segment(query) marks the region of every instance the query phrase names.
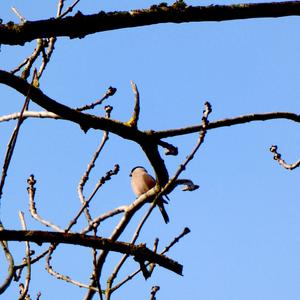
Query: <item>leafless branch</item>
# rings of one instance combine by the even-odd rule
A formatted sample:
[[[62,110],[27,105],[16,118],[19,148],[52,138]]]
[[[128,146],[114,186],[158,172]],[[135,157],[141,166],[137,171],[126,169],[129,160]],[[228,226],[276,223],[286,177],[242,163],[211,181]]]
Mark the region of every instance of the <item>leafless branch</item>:
[[[150,299],[151,300],[156,300],[156,297],[155,296],[158,291],[159,291],[160,287],[158,286],[152,286],[151,290]]]
[[[37,262],[48,254],[49,250],[48,248],[47,250],[41,253],[35,257],[31,259],[31,265]],[[25,266],[26,268],[27,263],[25,260],[22,264],[14,266],[14,268],[16,271],[24,268]]]
[[[280,165],[286,169],[291,170],[292,170],[299,167],[300,165],[300,160],[292,164],[289,164],[285,162],[286,161],[281,158],[281,154],[277,151],[278,147],[275,145],[274,145],[270,147],[270,151],[273,153],[273,157]]]
[[[182,265],[171,259],[153,252],[144,245],[132,245],[128,243],[115,241],[110,238],[105,238],[97,237],[75,233],[45,232],[47,231],[28,231],[2,230],[0,233],[0,240],[5,241],[27,241],[34,242],[38,244],[47,243],[58,244],[60,243],[77,245],[87,247],[109,251],[112,251],[120,253],[127,253],[135,257],[142,258],[146,261],[156,263],[165,268],[178,274],[182,275]]]
[[[182,238],[190,232],[189,228],[184,228],[183,232],[177,237],[167,246],[165,248],[160,254],[164,254],[169,251],[171,247],[172,247],[177,243],[178,243],[181,238]],[[138,269],[138,270],[134,272],[116,285],[111,289],[112,292],[116,290],[126,283],[127,282],[132,279],[139,273],[141,272],[141,269]],[[146,265],[150,265],[150,263],[149,263]]]
[[[12,134],[9,142],[7,148],[2,169],[2,172],[0,184],[0,199],[1,199],[3,192],[3,188],[4,186],[7,173],[10,163],[15,147],[20,128],[24,120],[23,115],[24,111],[27,110],[30,99],[29,95],[31,87],[35,79],[36,75],[36,71],[35,71],[32,78],[31,84],[28,89],[26,97],[22,108],[20,114],[17,124]]]
[[[107,172],[106,175],[101,178],[96,185],[95,189],[94,190],[91,194],[87,200],[86,201],[83,197],[82,199],[85,200],[81,203],[83,204],[80,210],[75,217],[70,223],[66,230],[69,231],[70,228],[75,224],[82,213],[89,205],[89,204],[100,187],[107,181],[111,179],[111,176],[116,175],[119,171],[119,165],[115,164],[114,169]],[[100,223],[99,224],[99,219],[98,221],[90,219],[89,222],[89,223],[91,226],[89,230],[88,231],[93,229],[97,227]]]
[[[27,22],[27,21],[15,7],[13,7],[11,8],[14,13],[16,14],[19,19],[20,19],[21,23],[23,23]]]
[[[140,98],[138,90],[136,84],[132,81],[131,80],[131,85],[133,92],[135,96],[135,101],[133,113],[131,119],[125,124],[131,127],[137,128],[138,118],[139,120],[140,106]]]
[[[158,140],[165,138],[183,135],[199,132],[202,126],[200,125],[191,126],[183,128],[159,131],[150,131],[140,132],[135,129],[125,125],[121,122],[116,121],[104,118],[98,118],[94,116],[81,113],[55,101],[47,96],[40,90],[34,87],[31,88],[30,96],[33,102],[47,110],[57,115],[62,119],[69,120],[80,125],[85,130],[92,128],[96,129],[107,130],[124,138],[136,141],[141,139],[150,138]],[[268,113],[260,113],[252,114],[210,122],[207,127],[208,130],[247,123],[257,121],[265,121],[279,119],[285,119],[300,123],[300,115],[288,112],[270,112]],[[0,69],[0,83],[7,85],[11,87],[26,96],[31,85],[21,78]]]
[[[144,26],[148,26],[153,24],[195,22],[222,21],[255,18],[275,18],[279,17],[300,15],[300,5],[299,1],[272,2],[266,3],[258,3],[219,5],[197,6],[188,6],[184,2],[178,1],[169,6],[163,4],[144,9],[139,9],[128,11],[124,11],[110,12],[106,13],[102,11],[96,14],[90,15],[84,15],[79,11],[73,16],[62,18],[65,14],[63,12],[59,18],[29,22],[20,25],[14,24],[0,25],[0,44],[20,45],[38,38],[46,38],[63,36],[67,36],[71,38],[82,38],[89,34],[117,29]],[[74,4],[76,6],[77,0]]]
[[[123,205],[105,213],[94,219],[92,221],[88,226],[81,231],[81,234],[85,234],[93,230],[94,228],[99,226],[99,224],[105,220],[121,213],[125,213],[127,210],[128,206],[124,205]]]
[[[116,241],[120,236],[125,229],[136,212],[152,198],[156,195],[157,191],[156,192],[156,187],[155,187],[150,190],[142,195],[125,208],[125,212],[122,217],[118,224],[115,227],[113,232],[110,237],[111,242],[112,241]],[[109,251],[105,250],[103,251],[102,251],[98,258],[97,262],[98,276],[101,276],[101,272],[106,258],[109,252]],[[87,300],[92,298],[94,294],[95,293],[91,290],[90,289],[84,299]],[[95,287],[95,282],[93,279],[90,285]],[[135,246],[131,244],[132,247],[137,247]],[[140,257],[138,255],[138,262]]]
[[[57,15],[57,17],[61,16],[62,8],[63,10],[65,0],[59,0],[58,2],[57,11],[56,17]]]
[[[42,118],[57,119],[61,119],[59,115],[50,112],[42,111],[39,112],[35,111],[26,111],[23,113],[23,117],[26,118]],[[5,122],[17,119],[21,118],[20,117],[20,112],[17,112],[12,114],[0,116],[0,122]]]
[[[52,254],[54,251],[56,247],[56,244],[52,244],[49,249],[48,256],[47,254],[46,261],[46,269],[50,275],[51,275],[58,279],[63,280],[67,282],[82,288],[90,289],[91,288],[97,291],[97,289],[89,286],[73,279],[72,279],[68,276],[62,274],[54,270],[51,264]]]
[[[92,277],[96,283],[96,287],[98,291],[97,291],[99,295],[100,300],[103,300],[102,291],[101,287],[100,276],[98,276],[97,261],[97,251],[94,247],[92,250],[93,256],[93,272]],[[94,229],[94,236],[97,236],[97,231],[98,230]]]
[[[70,12],[72,12],[72,11],[76,5],[81,1],[79,0],[77,0],[73,2],[73,4],[68,7],[65,12],[61,13],[59,16],[59,18],[63,18],[65,16]]]
[[[113,87],[109,87],[108,89],[102,97],[103,98],[101,98],[90,104],[83,106],[75,109],[78,111],[82,111],[86,110],[93,109],[95,106],[100,105],[104,102],[104,100],[108,99],[109,97],[114,95],[117,90],[117,89]]]
[[[0,294],[3,294],[10,285],[12,280],[14,276],[14,260],[12,255],[8,247],[8,243],[3,240],[0,240],[0,244],[4,252],[6,259],[8,263],[8,271],[6,277],[4,281],[0,287]],[[0,232],[4,230],[4,228],[0,220]]]
[[[29,285],[31,278],[31,260],[30,249],[30,245],[28,241],[25,242],[26,248],[26,258],[27,270],[27,274],[25,280],[25,284],[21,290],[20,288],[20,295],[19,300],[23,300],[27,296]],[[22,225],[22,229],[26,231],[27,229],[26,223],[25,220],[24,213],[20,211],[19,213],[19,217]]]
[[[29,58],[28,56],[25,60],[16,67],[12,70],[11,71],[12,74],[14,74],[20,71],[21,69],[22,68],[28,63],[29,59]]]
[[[94,154],[92,158],[90,163],[89,163],[85,172],[81,178],[77,188],[79,198],[82,204],[82,208],[80,211],[71,223],[70,226],[73,226],[83,211],[84,211],[86,217],[89,223],[93,222],[92,221],[92,218],[89,212],[88,207],[89,204],[100,187],[107,181],[111,179],[111,176],[117,174],[119,170],[119,166],[115,164],[115,167],[113,171],[111,171],[107,172],[106,176],[101,178],[101,180],[97,183],[96,187],[87,201],[86,201],[84,196],[83,193],[83,189],[89,178],[89,175],[91,171],[94,167],[97,159],[100,153],[104,147],[109,138],[109,134],[108,131],[104,131],[102,139],[98,148]],[[106,118],[109,119],[112,108],[111,106],[105,106],[106,114]]]
[[[36,42],[37,44],[35,49],[31,55],[27,58],[27,62],[23,69],[21,77],[26,80],[29,76],[30,75],[30,71],[34,63],[41,53],[45,46],[44,41],[43,39],[37,39]]]
[[[29,210],[31,214],[32,217],[42,224],[53,229],[54,230],[59,232],[63,232],[64,230],[60,228],[60,227],[42,218],[37,212],[35,200],[35,193],[36,189],[35,186],[36,181],[33,174],[29,176],[29,177],[27,180],[28,186],[27,190],[29,197]]]
[[[150,214],[150,213],[156,204],[157,198],[158,200],[162,195],[169,187],[171,185],[175,182],[180,174],[185,168],[188,163],[192,160],[195,154],[203,142],[206,134],[206,130],[208,122],[208,116],[211,111],[211,106],[207,101],[205,104],[205,109],[203,113],[202,122],[202,128],[199,134],[198,142],[195,147],[185,161],[179,168],[173,177],[162,190],[162,191],[157,194],[155,194],[156,196],[144,218],[142,223],[144,223]],[[147,199],[147,196],[153,195],[153,193],[157,193],[157,188],[160,186],[157,186],[141,196],[129,206],[127,211],[116,227],[111,237],[112,240],[116,240],[124,229],[139,206],[144,204],[143,200]],[[99,257],[97,267],[101,270],[106,257],[108,253],[107,251],[103,251]],[[90,290],[85,299],[91,299],[93,292]],[[138,227],[138,233],[140,228],[144,225]],[[94,286],[95,284],[94,282],[90,285]],[[143,269],[145,272],[144,264]]]
[[[125,254],[118,263],[110,276],[107,281],[107,287],[106,291],[108,300],[109,300],[112,293],[113,292],[112,287],[113,283],[117,276],[120,270],[126,261],[129,256],[128,254]],[[130,244],[135,244],[139,236],[139,234],[145,223],[152,210],[155,206],[156,205],[152,205],[147,211],[138,225],[136,229],[130,242]],[[155,247],[154,252],[156,252],[156,248]]]

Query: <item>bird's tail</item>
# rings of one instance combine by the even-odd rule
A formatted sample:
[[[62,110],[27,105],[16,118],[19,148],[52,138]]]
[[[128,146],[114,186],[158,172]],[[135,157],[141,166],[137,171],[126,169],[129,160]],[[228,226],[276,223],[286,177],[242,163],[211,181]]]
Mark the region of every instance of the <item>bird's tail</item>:
[[[164,206],[163,202],[163,198],[162,201],[160,201],[157,205],[159,208],[164,220],[166,224],[169,222],[169,218]]]

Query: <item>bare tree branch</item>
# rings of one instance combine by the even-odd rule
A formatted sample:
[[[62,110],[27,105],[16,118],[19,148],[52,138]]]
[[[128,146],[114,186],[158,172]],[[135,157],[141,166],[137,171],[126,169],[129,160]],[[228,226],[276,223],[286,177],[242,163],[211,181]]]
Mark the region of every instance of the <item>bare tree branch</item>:
[[[20,116],[14,129],[9,142],[7,148],[5,155],[2,171],[0,185],[0,200],[3,193],[3,190],[8,170],[12,157],[15,147],[20,129],[22,124],[25,119],[23,118],[23,114],[27,109],[29,104],[30,98],[29,96],[31,88],[33,87],[33,84],[36,77],[36,69],[35,71],[32,78],[31,83],[28,87],[25,100],[22,108],[20,114]]]
[[[267,113],[258,113],[240,116],[238,117],[224,119],[216,121],[212,121],[208,124],[207,129],[208,130],[224,127],[228,127],[230,126],[243,124],[256,121],[266,121],[280,119],[285,119],[300,123],[300,115],[294,113],[286,112],[271,112]],[[159,139],[178,136],[198,132],[201,130],[202,125],[194,125],[196,126],[191,126],[183,128],[159,131],[149,131],[149,134],[151,134]]]
[[[58,226],[42,218],[38,213],[36,208],[35,197],[36,188],[35,187],[36,181],[33,174],[31,174],[27,180],[28,186],[27,190],[29,198],[29,210],[31,214],[32,217],[39,222],[47,227],[49,227],[56,231],[61,232],[65,231]],[[27,228],[22,228],[25,229]]]
[[[162,252],[159,254],[164,254],[170,250],[175,244],[179,242],[181,238],[182,238],[186,235],[190,233],[190,229],[186,227],[180,235],[174,238],[174,239],[170,244],[166,246]],[[112,292],[119,288],[134,277],[140,272],[141,272],[141,269],[138,269],[138,270],[134,272],[126,278],[114,286],[111,290]],[[150,263],[146,264],[149,265],[150,265]]]
[[[26,118],[44,118],[57,119],[61,119],[61,117],[56,114],[50,112],[42,111],[26,111],[23,113],[23,117]],[[0,122],[5,122],[17,119],[20,117],[20,112],[15,112],[17,113],[14,113],[7,115],[0,116]]]
[[[299,167],[300,165],[300,160],[297,161],[297,162],[290,164],[286,163],[284,159],[281,158],[281,154],[277,151],[278,147],[275,145],[274,145],[270,147],[270,150],[273,154],[273,159],[277,161],[280,165],[286,169],[290,170],[294,170],[294,169]]]
[[[126,253],[143,260],[158,264],[163,267],[172,271],[182,276],[182,270],[183,266],[171,259],[155,253],[142,244],[137,246],[122,242],[117,242],[109,239],[73,233],[48,232],[44,231],[26,231],[22,230],[18,231],[12,230],[0,230],[0,241],[28,241],[37,243],[39,246],[43,243],[60,243],[77,245],[99,249],[117,252],[125,254]]]
[[[7,24],[0,24],[0,44],[20,45],[38,38],[46,38],[63,36],[67,36],[71,38],[82,38],[89,34],[104,31],[166,23],[200,22],[215,21],[222,21],[255,18],[263,18],[291,16],[300,15],[300,5],[299,1],[274,2],[224,5],[194,6],[187,6],[183,1],[179,1],[169,6],[163,3],[160,5],[154,5],[146,9],[140,9],[129,11],[119,11],[106,13],[102,11],[96,14],[90,15],[84,15],[79,11],[73,16],[62,18],[54,18],[46,20],[30,21],[20,24],[15,24],[11,22]]]
[[[27,273],[25,281],[25,285],[23,285],[23,288],[20,288],[20,292],[21,292],[19,299],[20,300],[24,300],[27,295],[31,278],[31,264],[30,249],[30,245],[28,241],[25,242],[26,248],[26,259],[27,269]],[[27,229],[26,223],[25,220],[24,213],[20,211],[19,213],[19,217],[22,225],[22,229],[26,231]]]
[[[8,271],[6,277],[4,281],[0,286],[0,294],[3,294],[10,285],[12,280],[14,276],[14,260],[12,255],[8,247],[8,245],[6,241],[2,240],[0,240],[0,244],[4,252],[6,259],[8,263]],[[0,231],[1,233],[4,229],[3,225],[2,224],[0,220]]]

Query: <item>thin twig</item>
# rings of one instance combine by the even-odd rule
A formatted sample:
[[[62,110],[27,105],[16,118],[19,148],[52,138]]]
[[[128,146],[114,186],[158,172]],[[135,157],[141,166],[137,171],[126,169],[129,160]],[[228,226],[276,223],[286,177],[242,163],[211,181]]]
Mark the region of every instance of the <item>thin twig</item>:
[[[31,265],[37,262],[48,254],[49,250],[48,248],[47,250],[38,255],[34,258],[31,259]],[[22,270],[25,266],[26,268],[27,263],[26,261],[22,261],[24,262],[20,265],[18,265],[14,266],[14,270],[16,271],[18,270]]]
[[[93,279],[94,279],[96,283],[96,287],[98,288],[98,292],[100,300],[103,300],[103,297],[101,287],[100,277],[98,276],[97,263],[97,249],[93,248],[92,250],[93,258]],[[95,228],[94,231],[94,235],[96,238],[97,234],[97,228]]]
[[[12,74],[14,74],[18,72],[23,67],[28,63],[29,59],[29,58],[28,56],[25,60],[12,70],[11,71]]]
[[[27,180],[28,186],[27,190],[29,198],[29,210],[30,212],[32,217],[39,222],[44,225],[51,228],[56,231],[60,232],[64,232],[65,231],[58,226],[42,218],[37,212],[35,200],[35,194],[36,190],[35,185],[36,181],[33,174],[31,174]]]
[[[114,95],[117,90],[116,88],[110,86],[103,96],[98,100],[97,100],[94,102],[78,108],[75,109],[78,111],[82,111],[92,109],[96,106],[102,104],[104,100],[108,99],[109,97]]]
[[[26,111],[23,113],[23,117],[26,118],[43,118],[56,119],[60,119],[62,118],[58,115],[50,112],[42,111]],[[17,119],[19,119],[21,114],[19,113],[21,112],[18,112],[7,115],[4,115],[0,117],[0,122],[5,122]]]
[[[131,83],[132,90],[135,96],[135,101],[134,108],[132,116],[128,122],[126,122],[126,126],[127,125],[131,127],[137,128],[138,118],[139,120],[140,108],[140,99],[139,92],[136,85],[132,80]]]
[[[45,267],[49,274],[53,276],[58,279],[63,280],[69,283],[71,283],[79,287],[85,288],[88,289],[92,289],[97,292],[98,290],[97,288],[91,287],[78,281],[71,279],[69,276],[63,275],[52,269],[54,268],[51,265],[52,254],[54,251],[56,247],[56,245],[54,244],[52,244],[49,249],[48,256],[47,254],[46,261],[46,267]]]
[[[24,120],[23,115],[24,111],[27,110],[30,99],[29,97],[30,89],[35,79],[36,75],[36,71],[35,69],[32,79],[31,84],[29,87],[27,95],[25,99],[24,104],[21,110],[19,119],[8,144],[4,160],[4,164],[3,164],[1,180],[0,185],[0,199],[1,199],[3,192],[3,188],[4,186],[7,173],[10,163],[15,147],[20,127]]]
[[[156,254],[157,250],[158,244],[159,243],[159,239],[157,237],[154,242],[153,249],[153,250]],[[149,267],[149,271],[150,275],[152,274],[154,269],[156,265],[153,263],[151,263]]]
[[[93,191],[87,200],[84,199],[82,192],[81,191],[81,196],[84,201],[82,201],[82,206],[78,213],[77,214],[69,224],[66,230],[65,229],[66,232],[70,230],[73,225],[75,225],[78,219],[85,210],[86,210],[96,193],[103,184],[107,181],[111,179],[111,176],[118,174],[119,170],[119,165],[115,164],[114,169],[107,172],[106,175],[101,178],[96,185]],[[90,220],[89,223],[91,225],[90,229],[93,229],[97,227],[100,223],[99,219]],[[86,231],[87,232],[90,230]]]
[[[175,237],[173,241],[167,246],[164,249],[160,254],[164,254],[168,252],[175,244],[179,242],[182,237],[183,239],[183,237],[191,232],[189,228],[187,227],[185,227],[183,231],[179,236]]]
[[[37,44],[35,49],[31,55],[29,56],[26,64],[23,69],[21,77],[26,80],[29,76],[30,75],[30,71],[34,63],[39,56],[45,46],[44,41],[43,39],[37,39],[36,42]]]
[[[57,10],[57,15],[55,16],[59,17],[61,14],[64,4],[65,0],[59,0]]]
[[[47,43],[48,43],[47,51],[45,53],[45,49],[44,48],[42,49],[43,59],[40,67],[38,73],[38,77],[39,79],[42,75],[48,63],[49,62],[55,48],[55,44],[57,39],[56,37],[51,37]]]
[[[58,17],[58,18],[62,18],[70,12],[72,12],[73,8],[81,1],[79,0],[75,0],[77,1],[73,1],[75,2],[67,8],[65,12],[61,13]]]
[[[82,211],[84,211],[86,217],[89,223],[93,222],[92,221],[92,218],[89,212],[88,207],[89,204],[98,190],[106,181],[110,179],[110,177],[114,172],[111,171],[106,174],[108,178],[102,177],[101,180],[97,183],[96,187],[87,201],[86,201],[84,196],[83,194],[83,190],[89,178],[89,175],[91,171],[94,167],[96,161],[109,138],[109,134],[108,131],[104,131],[103,134],[101,142],[88,165],[86,170],[80,180],[77,189],[78,195],[81,202],[83,206],[76,218],[74,220],[75,224],[79,216],[81,215]],[[112,109],[112,107],[110,106],[105,106],[106,116],[109,120]],[[115,172],[118,173],[119,169],[119,165],[115,165]]]
[[[48,43],[47,52],[45,52],[44,46],[42,49],[42,62],[38,72],[38,77],[39,79],[42,75],[46,67],[49,62],[55,48],[55,44],[57,40],[57,36],[53,36],[48,39]],[[56,17],[58,18],[61,16],[61,12],[63,8],[65,0],[59,0],[57,8],[57,13]]]
[[[280,165],[286,169],[291,170],[292,170],[299,167],[300,165],[300,160],[292,164],[285,163],[287,162],[281,158],[281,154],[277,151],[278,147],[275,145],[274,145],[270,147],[270,150],[273,154],[273,159],[277,161]]]
[[[4,281],[0,287],[0,294],[3,294],[10,285],[12,280],[14,276],[14,260],[12,255],[10,251],[9,250],[8,245],[6,241],[0,241],[0,244],[4,252],[6,259],[8,263],[8,270],[7,275]],[[1,232],[4,228],[0,220],[0,230]]]
[[[23,300],[27,296],[29,285],[31,278],[31,264],[30,245],[28,241],[25,242],[26,248],[26,258],[27,270],[27,274],[25,280],[25,284],[21,290],[21,294],[19,298],[19,300]],[[20,211],[19,213],[19,217],[22,225],[22,229],[25,230],[27,230],[26,221],[25,223],[24,213]]]
[[[13,7],[11,8],[14,13],[16,14],[19,19],[20,19],[21,23],[23,23],[27,22],[27,21],[15,7]]]
[[[92,221],[86,228],[82,229],[81,234],[86,234],[92,230],[94,229],[92,228],[98,227],[100,223],[107,219],[112,217],[116,215],[121,213],[125,213],[128,209],[128,206],[124,205],[123,205],[105,213],[94,219]]]
[[[161,192],[162,196],[169,188],[173,186],[173,189],[176,185],[176,181],[177,181],[179,176],[186,168],[186,167],[190,161],[194,158],[194,156],[200,147],[203,143],[206,135],[209,123],[208,121],[208,117],[211,112],[211,106],[209,102],[205,102],[204,107],[205,105],[205,108],[203,112],[202,121],[198,138],[197,142],[195,146],[192,150],[190,154],[186,157],[185,161],[180,165],[179,165],[178,169],[173,176],[166,185],[162,188]],[[200,186],[195,186],[194,185],[195,189],[199,187]]]
[[[158,286],[152,286],[150,296],[150,300],[156,300],[156,297],[155,296],[158,291],[159,291],[160,287]]]

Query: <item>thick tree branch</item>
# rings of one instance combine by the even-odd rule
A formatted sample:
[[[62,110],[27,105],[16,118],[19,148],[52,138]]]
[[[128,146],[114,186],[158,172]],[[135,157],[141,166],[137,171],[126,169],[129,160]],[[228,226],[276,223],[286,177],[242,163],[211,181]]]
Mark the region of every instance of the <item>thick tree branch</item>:
[[[171,23],[220,21],[255,18],[262,18],[279,17],[300,15],[300,1],[288,1],[286,2],[257,3],[226,5],[192,6],[188,6],[181,2],[176,2],[170,6],[163,4],[153,6],[147,9],[134,10],[130,11],[119,11],[106,13],[102,11],[96,14],[90,15],[84,15],[78,11],[73,17],[59,18],[53,18],[45,20],[33,21],[28,21],[21,24],[15,24],[12,22],[5,24],[0,24],[0,44],[22,45],[38,38],[46,38],[64,36],[72,38],[82,38],[89,34],[111,30],[165,23]]]
[[[118,121],[105,118],[98,117],[90,114],[83,113],[60,103],[52,99],[43,93],[40,89],[30,85],[28,82],[23,79],[3,70],[0,70],[0,83],[7,85],[26,96],[28,94],[32,101],[43,108],[50,112],[54,113],[63,119],[68,120],[80,125],[80,126],[85,132],[91,128],[96,129],[107,130],[120,136],[127,139],[136,140],[140,138],[139,135],[140,131],[133,129]]]
[[[106,118],[96,116],[78,111],[55,101],[46,95],[39,89],[30,85],[27,81],[8,72],[0,70],[0,83],[6,84],[26,96],[30,86],[29,96],[31,100],[50,112],[49,118],[59,118],[69,120],[80,125],[83,130],[86,131],[91,128],[105,130],[118,135],[123,138],[137,142],[143,149],[153,167],[158,183],[160,187],[164,186],[168,181],[168,173],[163,160],[160,156],[157,145],[164,145],[160,139],[199,132],[203,125],[198,125],[175,129],[160,131],[141,131],[134,127],[122,122]],[[236,125],[256,121],[263,121],[277,119],[287,119],[300,123],[300,115],[288,112],[271,112],[269,113],[252,114],[210,122],[207,127],[207,130]],[[3,121],[13,117],[12,116],[3,117]],[[42,117],[47,117],[48,112]],[[18,117],[19,115],[13,116]]]
[[[132,255],[139,260],[148,261],[152,263],[156,263],[163,267],[172,271],[182,276],[182,270],[183,266],[165,256],[156,253],[147,248],[144,244],[134,245],[128,243],[113,241],[111,239],[72,233],[51,232],[39,231],[30,231],[22,230],[18,231],[14,230],[2,230],[0,233],[0,241],[27,241],[34,242],[38,244],[47,243],[58,243],[71,244],[98,249]]]
[[[131,126],[126,123],[106,118],[84,113],[57,102],[46,95],[38,88],[30,85],[27,81],[8,72],[0,70],[0,82],[9,86],[24,95],[28,95],[31,99],[34,102],[43,108],[55,114],[61,118],[67,120],[69,120],[79,125],[85,132],[91,128],[104,130],[118,135],[123,138],[137,142],[142,147],[154,169],[160,185],[164,185],[168,180],[168,174],[164,162],[160,156],[157,145],[160,142],[147,133],[138,130],[135,126]]]

